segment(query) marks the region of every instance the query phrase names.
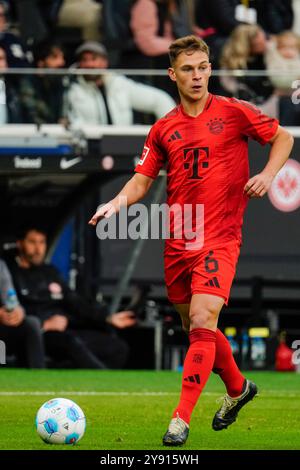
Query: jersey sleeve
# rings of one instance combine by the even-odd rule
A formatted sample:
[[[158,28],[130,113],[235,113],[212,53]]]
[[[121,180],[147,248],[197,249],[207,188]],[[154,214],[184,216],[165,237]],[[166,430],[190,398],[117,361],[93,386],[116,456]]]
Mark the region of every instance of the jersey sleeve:
[[[159,144],[159,136],[157,127],[153,126],[150,131],[146,139],[143,150],[142,155],[135,169],[135,172],[140,173],[146,176],[150,177],[154,179],[156,178],[160,170],[163,166],[165,162],[165,156],[164,152]]]
[[[239,128],[242,134],[255,140],[261,144],[261,145],[265,145],[275,135],[278,128],[279,123],[277,119],[269,117],[261,112],[257,107],[246,101],[240,100],[236,100],[237,119]]]

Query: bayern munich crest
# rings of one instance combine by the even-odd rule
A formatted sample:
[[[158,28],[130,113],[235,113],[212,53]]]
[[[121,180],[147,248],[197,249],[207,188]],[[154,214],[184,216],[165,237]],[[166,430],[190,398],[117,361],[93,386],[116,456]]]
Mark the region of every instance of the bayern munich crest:
[[[206,125],[208,126],[209,130],[212,134],[217,135],[223,132],[225,122],[221,119],[223,118],[213,118],[215,119],[210,119],[210,120]]]
[[[292,212],[300,207],[300,163],[293,159],[289,159],[277,175],[274,180],[268,193],[269,198],[274,207],[281,211],[286,212]]]

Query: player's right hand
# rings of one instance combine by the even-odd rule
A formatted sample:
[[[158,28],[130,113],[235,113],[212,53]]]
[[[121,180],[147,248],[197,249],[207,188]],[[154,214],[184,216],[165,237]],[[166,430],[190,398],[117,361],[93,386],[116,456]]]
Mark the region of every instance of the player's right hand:
[[[96,212],[93,216],[89,221],[88,223],[91,225],[95,226],[102,218],[108,218],[114,214],[115,212],[116,214],[116,209],[113,203],[109,201],[109,203],[103,205],[98,208]]]

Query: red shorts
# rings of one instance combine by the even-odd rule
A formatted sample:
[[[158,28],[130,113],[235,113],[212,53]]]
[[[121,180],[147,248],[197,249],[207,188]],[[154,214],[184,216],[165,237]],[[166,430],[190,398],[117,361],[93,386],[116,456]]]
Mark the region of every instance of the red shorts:
[[[240,241],[234,240],[229,242],[208,247],[204,247],[200,250],[194,251],[187,250],[183,251],[174,249],[170,246],[166,246],[164,257],[165,265],[165,278],[168,296],[169,300],[173,303],[178,304],[189,304],[193,294],[209,294],[224,298],[226,306],[227,305],[231,287],[235,274],[236,266],[240,251]]]

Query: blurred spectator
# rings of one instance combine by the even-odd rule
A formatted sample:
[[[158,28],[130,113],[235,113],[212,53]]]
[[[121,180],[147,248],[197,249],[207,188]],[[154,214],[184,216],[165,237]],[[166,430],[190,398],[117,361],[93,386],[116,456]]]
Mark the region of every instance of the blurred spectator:
[[[13,123],[23,123],[22,107],[20,101],[20,96],[19,81],[14,77],[10,75],[2,75],[2,71],[6,70],[8,67],[5,50],[0,46],[0,125],[8,124]]]
[[[243,20],[239,19],[241,16],[237,14],[237,8],[241,6],[243,2],[236,0],[195,0],[194,5],[194,18],[195,22],[194,33],[203,38],[210,48],[211,56],[211,60],[214,68],[218,68],[221,50],[224,44],[224,43],[235,28],[243,23],[248,23],[245,16]]]
[[[194,21],[195,19],[194,33],[206,41],[210,48],[211,61],[218,66],[218,60],[219,54],[224,42],[229,36],[233,29],[241,23],[235,18],[235,8],[238,3],[237,1],[225,0],[213,0],[209,1],[205,0],[195,0],[194,5]]]
[[[169,67],[168,49],[170,45],[176,38],[191,34],[192,27],[186,0],[133,0],[130,12],[130,32],[135,46],[130,50],[123,50],[121,57],[121,66],[128,68],[165,69]],[[177,92],[173,83],[166,77],[154,76],[149,80],[142,80],[160,88],[177,97]]]
[[[151,66],[155,68],[163,68],[169,65],[168,58],[168,49],[170,45],[176,38],[190,34],[192,31],[186,6],[186,2],[182,0],[136,0],[132,7],[130,25],[134,41],[138,49],[145,57],[152,58],[151,62]],[[140,65],[138,61],[135,65]]]
[[[43,368],[45,364],[44,350],[39,318],[25,315],[24,311],[16,297],[15,305],[12,310],[6,303],[6,295],[8,291],[14,291],[14,287],[12,279],[8,269],[4,261],[0,259],[0,340],[4,341],[7,349],[6,353],[15,355],[17,359],[17,365],[31,368]]]
[[[113,68],[115,65],[116,67],[124,65],[127,69],[126,59],[122,65],[122,55],[126,58],[127,54],[129,59],[128,67],[132,67],[131,60],[138,51],[133,39],[132,33],[130,27],[130,11],[134,0],[106,0],[103,2],[101,23],[102,39],[108,50],[110,62]]]
[[[265,56],[268,43],[266,35],[262,28],[256,25],[239,25],[231,34],[223,49],[220,61],[221,68],[228,71],[238,69],[245,70],[266,71]],[[260,107],[260,109],[270,115],[274,116],[276,103],[276,98],[274,94],[274,88],[268,77],[256,76],[252,76],[245,74],[245,76],[238,77],[222,77],[221,82],[226,91],[230,92],[234,96],[238,98],[250,101]]]
[[[34,123],[38,125],[43,124],[53,124],[58,123],[65,124],[65,120],[63,117],[63,101],[64,93],[69,82],[67,77],[56,75],[42,73],[29,77],[24,77],[21,82],[21,98],[24,110],[24,118],[26,123]],[[37,68],[56,69],[63,68],[65,64],[64,53],[60,45],[54,42],[46,40],[35,48],[34,53],[34,61]]]
[[[78,126],[90,124],[94,125],[101,124],[131,125],[133,122],[133,111],[154,114],[155,118],[158,119],[171,110],[175,105],[171,97],[161,90],[139,83],[117,74],[110,73],[105,75],[86,75],[78,78],[71,86],[66,97],[66,114],[72,126]],[[94,42],[86,42],[77,49],[76,54],[78,58],[78,67],[88,69],[106,69],[108,65],[107,52],[105,48],[102,44]]]
[[[29,63],[26,57],[25,49],[19,37],[13,33],[8,31],[8,24],[7,20],[8,12],[8,7],[6,2],[0,1],[0,47],[4,49],[6,53],[7,62],[9,67],[28,67]]]
[[[252,7],[253,1],[247,2],[247,5],[251,5],[251,9],[245,7],[245,3],[238,0],[194,0],[194,25],[193,32],[207,43],[210,49],[210,59],[213,69],[218,69],[219,65],[221,52],[224,44],[228,39],[233,30],[238,26],[245,23],[254,22],[256,13]],[[216,94],[224,94],[224,90],[220,84],[220,78],[212,75],[210,82],[210,90]],[[240,10],[242,7],[242,15]]]
[[[59,10],[63,0],[14,0],[15,8],[16,8],[19,25],[22,38],[28,47],[32,47],[49,37],[53,28],[56,24]]]
[[[284,31],[273,38],[269,45],[266,55],[266,62],[272,84],[276,87],[278,91],[291,93],[291,85],[293,81],[300,78],[300,40],[298,36],[291,31]],[[282,72],[286,75],[277,75],[276,72]]]
[[[82,29],[82,37],[85,41],[92,40],[96,41],[100,40],[100,30],[102,2],[98,0],[63,0],[62,6],[59,12],[58,21],[58,25],[64,27],[74,27]]]
[[[165,69],[169,67],[168,47],[177,38],[192,33],[190,13],[187,6],[188,0],[125,0],[123,4],[120,0],[108,0],[108,3],[104,2],[103,11],[103,21],[111,17],[108,29],[103,22],[104,30],[103,38],[109,50],[113,44],[114,49],[119,48],[118,63],[113,64],[124,68]],[[161,88],[173,96],[178,97],[174,83],[166,76],[140,77],[142,82]],[[113,8],[117,8],[120,3],[122,15],[118,13],[112,14]],[[116,60],[115,55],[112,60]]]
[[[299,37],[291,31],[285,31],[276,36],[270,43],[266,55],[266,62],[270,80],[276,89],[276,93],[279,97],[279,117],[282,125],[296,126],[300,124],[300,114],[299,105],[293,103],[291,99],[291,95],[294,90],[292,86],[293,81],[300,79],[300,46]]]
[[[255,0],[256,7],[257,11],[257,21],[260,26],[268,33],[273,34],[278,34],[286,30],[290,30],[293,25],[294,16],[293,9],[292,0]]]
[[[10,262],[10,268],[18,295],[27,315],[33,315],[40,320],[42,327],[46,354],[58,362],[63,358],[68,359],[74,367],[99,369],[106,368],[121,368],[126,362],[128,351],[128,345],[118,337],[112,326],[120,329],[129,327],[134,325],[136,321],[132,311],[120,312],[110,315],[105,307],[94,307],[85,299],[69,289],[57,270],[53,265],[44,263],[47,247],[46,235],[43,230],[36,228],[27,228],[20,235],[17,244],[19,254],[16,259]]]

